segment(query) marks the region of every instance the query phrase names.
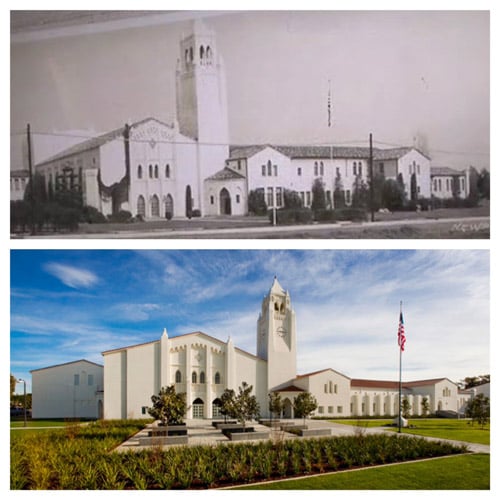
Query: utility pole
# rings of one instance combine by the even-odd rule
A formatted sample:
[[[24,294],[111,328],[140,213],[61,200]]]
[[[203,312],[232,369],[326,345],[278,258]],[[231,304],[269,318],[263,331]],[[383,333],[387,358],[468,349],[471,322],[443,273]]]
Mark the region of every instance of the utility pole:
[[[29,176],[30,196],[31,218],[31,235],[35,235],[35,203],[34,186],[32,166],[31,136],[30,124],[28,122],[27,127],[27,144],[28,160]]]
[[[370,181],[370,206],[371,218],[371,222],[374,222],[375,218],[374,217],[374,189],[373,180],[374,182],[373,175],[373,153],[372,136],[372,132],[369,135],[369,159]]]

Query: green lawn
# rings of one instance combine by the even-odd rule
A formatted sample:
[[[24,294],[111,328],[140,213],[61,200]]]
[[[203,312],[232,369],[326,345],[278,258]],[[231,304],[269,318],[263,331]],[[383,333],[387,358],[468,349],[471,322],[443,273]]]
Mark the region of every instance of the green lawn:
[[[476,424],[472,425],[469,420],[439,419],[413,419],[409,418],[409,424],[415,428],[402,429],[403,433],[434,437],[488,445],[490,444],[490,424],[486,425],[483,430]],[[332,422],[363,427],[375,427],[384,426],[391,423],[393,420],[383,419],[367,419],[365,420],[335,420]],[[398,428],[389,428],[396,432]]]
[[[62,420],[28,420],[26,426],[30,428],[33,427],[64,427],[70,424],[69,422]],[[15,421],[11,421],[11,428],[20,428],[24,427],[24,420],[17,420]]]
[[[490,456],[486,454],[474,454],[449,457],[418,462],[363,469],[294,480],[284,481],[242,487],[234,489],[291,490],[313,489],[318,490],[445,490],[488,490],[490,486]]]

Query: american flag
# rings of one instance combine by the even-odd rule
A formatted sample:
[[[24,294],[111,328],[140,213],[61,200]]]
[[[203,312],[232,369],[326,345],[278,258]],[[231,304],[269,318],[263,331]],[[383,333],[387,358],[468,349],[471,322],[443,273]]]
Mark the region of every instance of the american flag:
[[[406,339],[404,329],[404,325],[403,314],[401,310],[400,314],[398,332],[398,344],[402,352],[404,350]]]

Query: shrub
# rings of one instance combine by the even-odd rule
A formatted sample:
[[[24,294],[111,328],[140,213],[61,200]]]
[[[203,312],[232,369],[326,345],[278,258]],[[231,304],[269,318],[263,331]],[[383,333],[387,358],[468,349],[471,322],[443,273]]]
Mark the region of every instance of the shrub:
[[[251,190],[248,195],[248,207],[249,213],[260,216],[266,215],[267,211],[267,206],[265,200],[265,195],[263,189],[258,189],[254,190]]]
[[[301,209],[280,209],[276,211],[276,222],[278,225],[295,224],[307,224],[312,222],[313,218],[313,214],[311,210],[307,208]],[[272,209],[269,213],[269,218],[272,224],[273,220],[273,213]]]
[[[192,212],[192,217],[201,217],[201,211],[198,209],[194,209]]]
[[[336,217],[336,210],[326,209],[324,210],[316,210],[314,213],[314,220],[318,222],[334,222],[337,220]]]
[[[165,217],[167,220],[171,220],[173,216],[173,213],[171,211],[167,211],[166,210]]]
[[[357,222],[366,220],[367,214],[363,208],[346,207],[339,209],[335,210],[335,219],[339,221],[355,221]]]
[[[81,219],[80,217],[81,222],[86,222],[91,224],[94,223],[103,223],[107,222],[106,217],[95,207],[87,205],[83,207],[81,214]]]
[[[129,211],[125,210],[120,210],[119,212],[112,214],[108,215],[108,220],[111,222],[122,223],[126,222],[130,222],[132,219],[132,215]]]

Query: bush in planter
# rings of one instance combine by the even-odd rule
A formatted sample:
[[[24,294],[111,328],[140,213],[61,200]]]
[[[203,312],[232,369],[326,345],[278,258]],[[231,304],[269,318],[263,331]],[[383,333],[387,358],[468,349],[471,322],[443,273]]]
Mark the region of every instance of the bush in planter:
[[[167,211],[165,214],[165,218],[168,220],[171,220],[173,216],[173,213],[171,211]]]
[[[106,217],[96,208],[92,206],[85,205],[82,209],[81,216],[81,221],[92,224],[93,223],[106,223],[107,221]]]
[[[154,418],[161,421],[162,425],[182,424],[183,422],[187,407],[185,393],[176,393],[174,384],[170,386],[161,388],[160,394],[151,396],[151,400],[153,404],[152,408],[148,408],[148,413]]]
[[[192,212],[192,216],[193,218],[196,217],[201,217],[201,211],[198,209],[194,209]]]

